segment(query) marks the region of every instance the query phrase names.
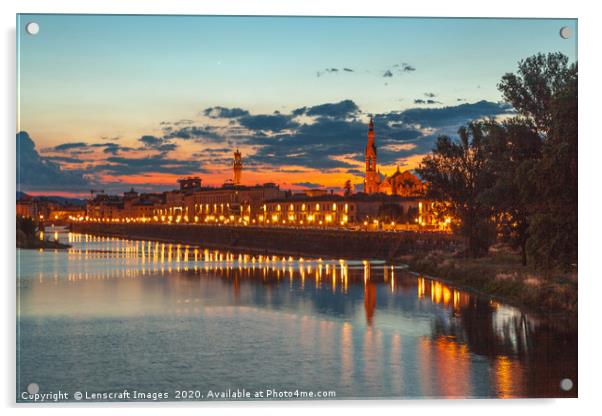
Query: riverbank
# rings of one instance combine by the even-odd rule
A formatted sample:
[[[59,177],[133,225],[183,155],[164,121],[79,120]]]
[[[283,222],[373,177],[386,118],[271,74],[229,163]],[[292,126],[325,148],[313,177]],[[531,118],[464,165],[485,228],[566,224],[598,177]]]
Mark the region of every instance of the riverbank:
[[[446,280],[455,285],[471,289],[498,300],[528,309],[541,314],[562,314],[561,318],[576,323],[578,291],[577,272],[565,273],[555,271],[546,273],[521,264],[519,256],[508,252],[501,252],[493,253],[486,257],[475,259],[456,257],[451,252],[435,251],[402,256],[398,259],[407,264],[412,271]]]
[[[427,275],[432,279],[446,281],[451,284],[534,312],[547,314],[560,312],[571,321],[576,321],[577,311],[577,277],[564,274],[552,274],[546,277],[540,272],[521,265],[519,256],[508,253],[496,253],[482,259],[455,258],[454,253],[460,244],[453,235],[432,233],[406,233],[347,231],[343,230],[247,227],[191,225],[74,223],[71,231],[138,240],[147,240],[194,245],[207,248],[228,249],[257,254],[269,253],[278,255],[385,260],[389,262],[408,264],[410,271]]]
[[[130,239],[161,241],[193,245],[208,248],[223,248],[261,254],[266,253],[282,255],[339,258],[392,260],[397,257],[422,251],[443,250],[453,250],[459,243],[453,235],[442,233],[393,232],[379,231],[350,231],[342,229],[321,229],[282,227],[248,227],[217,225],[183,224],[115,224],[81,223],[72,223],[72,232],[111,236]]]
[[[67,249],[71,247],[70,245],[61,243],[57,241],[52,241],[36,239],[24,238],[23,236],[19,237],[19,232],[17,235],[16,248],[27,249]]]

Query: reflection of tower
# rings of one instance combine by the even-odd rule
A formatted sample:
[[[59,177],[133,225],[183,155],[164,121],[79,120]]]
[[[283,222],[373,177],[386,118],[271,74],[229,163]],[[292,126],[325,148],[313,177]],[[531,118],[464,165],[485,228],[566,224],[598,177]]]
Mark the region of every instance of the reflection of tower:
[[[365,292],[364,305],[367,325],[371,327],[372,323],[375,311],[376,303],[376,284],[373,282],[367,282],[365,285]]]
[[[243,167],[241,154],[239,150],[237,149],[234,153],[233,169],[234,173],[234,179],[233,181],[234,185],[240,185],[241,183],[241,177],[242,169]]]
[[[378,174],[376,169],[377,157],[377,153],[374,138],[374,125],[372,117],[370,119],[368,135],[368,142],[366,146],[365,152],[366,166],[364,186],[364,191],[369,194],[378,192]]]

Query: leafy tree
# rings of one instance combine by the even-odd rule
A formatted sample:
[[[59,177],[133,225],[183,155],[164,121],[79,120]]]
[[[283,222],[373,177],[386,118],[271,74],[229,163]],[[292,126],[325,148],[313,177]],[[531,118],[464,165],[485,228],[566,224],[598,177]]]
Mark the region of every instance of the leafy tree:
[[[344,186],[344,194],[345,196],[349,196],[353,194],[353,186],[351,182],[351,180],[346,180]]]
[[[568,57],[559,52],[546,54],[540,53],[523,60],[519,61],[517,74],[508,73],[503,76],[498,88],[502,92],[504,99],[512,105],[522,117],[532,120],[538,131],[547,135],[551,130],[555,120],[553,116],[554,109],[558,104],[558,97],[565,94],[571,83],[576,82],[577,72],[576,64],[568,65]]]
[[[524,171],[530,169],[541,154],[542,140],[533,123],[527,120],[516,117],[499,123],[492,119],[484,123],[484,128],[487,133],[486,149],[487,169],[494,179],[493,186],[482,193],[479,200],[492,206],[494,211],[498,232],[502,239],[515,248],[520,248],[523,266],[527,264],[527,252],[526,248],[529,235],[529,218],[528,206],[521,194],[524,181]]]
[[[428,184],[426,197],[433,200],[446,203],[439,205],[445,209],[439,214],[459,220],[452,223],[455,231],[466,238],[468,255],[472,257],[479,257],[486,254],[495,237],[495,229],[492,217],[494,212],[490,204],[481,198],[481,194],[492,186],[494,179],[487,167],[487,155],[485,129],[484,122],[472,122],[458,130],[459,140],[453,140],[447,136],[440,136],[432,153],[424,158],[417,171]]]
[[[519,171],[520,187],[520,196],[527,209],[529,220],[528,231],[529,237],[526,243],[527,252],[538,266],[568,268],[577,262],[577,106],[577,64],[568,64],[568,58],[559,53],[545,55],[539,54],[519,62],[518,74],[506,74],[498,86],[505,99],[513,105],[523,120],[531,121],[543,139],[541,157],[530,164],[523,165]]]
[[[16,215],[16,228],[24,233],[25,236],[30,239],[34,239],[36,235],[37,226],[33,219],[28,217],[24,217],[20,215]]]
[[[402,221],[403,211],[402,207],[400,205],[392,203],[384,203],[379,207],[378,218],[385,222],[392,222],[390,221],[400,222]]]
[[[409,207],[404,217],[406,225],[407,224],[414,224],[419,216],[419,212],[418,208],[414,207]]]

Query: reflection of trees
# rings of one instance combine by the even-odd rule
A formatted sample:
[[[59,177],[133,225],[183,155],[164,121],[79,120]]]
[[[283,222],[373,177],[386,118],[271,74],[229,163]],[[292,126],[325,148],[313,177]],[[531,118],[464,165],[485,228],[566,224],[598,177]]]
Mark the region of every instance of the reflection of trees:
[[[556,397],[564,395],[558,386],[561,379],[567,377],[576,380],[577,357],[577,341],[575,332],[552,328],[549,322],[537,322],[531,319],[524,313],[516,309],[471,296],[470,302],[458,308],[450,307],[451,311],[448,315],[438,315],[433,326],[433,339],[451,338],[467,346],[472,353],[488,357],[492,360],[492,383],[500,397],[522,395],[533,397]]]
[[[363,307],[367,325],[372,326],[377,315],[377,306],[411,316],[417,312],[427,310],[433,319],[430,351],[438,358],[434,365],[446,374],[453,374],[452,369],[466,364],[470,353],[489,358],[492,392],[501,397],[525,396],[546,397],[563,395],[558,388],[559,379],[568,377],[576,381],[576,334],[534,320],[519,310],[480,298],[442,283],[395,272],[395,284],[391,285],[392,274],[384,273],[382,268],[372,267],[366,275],[366,267],[349,268],[345,273],[325,266],[319,268],[314,265],[301,270],[288,267],[202,267],[194,274],[203,273],[202,279],[215,279],[231,287],[236,304],[249,304],[280,309],[310,309],[311,313],[345,317],[353,316],[359,307]],[[444,394],[453,396],[467,391],[467,386],[457,386]]]

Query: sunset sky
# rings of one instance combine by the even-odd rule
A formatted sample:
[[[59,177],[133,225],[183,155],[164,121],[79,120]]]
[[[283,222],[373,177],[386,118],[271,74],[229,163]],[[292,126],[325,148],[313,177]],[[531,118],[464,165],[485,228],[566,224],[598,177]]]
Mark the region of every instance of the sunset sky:
[[[204,184],[218,186],[231,177],[232,152],[239,147],[244,156],[243,184],[276,182],[286,189],[321,187],[339,189],[347,179],[361,185],[368,117],[373,114],[381,172],[415,168],[439,134],[454,134],[462,123],[475,118],[506,115],[512,110],[502,102],[496,86],[504,73],[516,71],[518,61],[533,54],[560,51],[576,61],[576,20],[570,20],[233,17],[47,15],[20,15],[18,22],[18,132],[19,189],[26,192],[62,195],[86,195],[92,187],[116,193],[132,187],[144,191],[173,189],[179,176],[201,176]],[[41,26],[35,37],[25,33],[25,25],[33,20]],[[569,26],[574,36],[567,41],[559,36],[561,26]]]

